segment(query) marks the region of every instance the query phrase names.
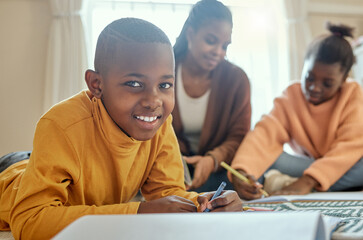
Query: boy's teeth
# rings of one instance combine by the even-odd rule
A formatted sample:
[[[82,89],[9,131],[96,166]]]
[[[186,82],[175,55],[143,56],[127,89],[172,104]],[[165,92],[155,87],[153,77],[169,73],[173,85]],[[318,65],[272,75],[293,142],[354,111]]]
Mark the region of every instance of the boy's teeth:
[[[157,119],[156,115],[155,117],[140,116],[136,116],[138,117],[136,118],[146,122],[151,122]]]

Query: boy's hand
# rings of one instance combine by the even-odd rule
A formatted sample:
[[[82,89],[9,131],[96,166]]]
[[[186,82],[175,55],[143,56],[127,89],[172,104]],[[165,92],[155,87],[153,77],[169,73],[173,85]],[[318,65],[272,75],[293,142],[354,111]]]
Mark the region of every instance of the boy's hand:
[[[314,187],[318,186],[318,182],[310,176],[304,175],[294,182],[289,185],[285,187],[280,190],[273,192],[272,195],[302,195],[310,193]]]
[[[262,194],[259,189],[260,189],[264,186],[263,185],[257,182],[255,178],[251,175],[247,174],[243,171],[242,170],[238,170],[238,172],[245,176],[245,177],[249,179],[250,183],[247,183],[241,180],[235,176],[233,174],[232,179],[232,180],[234,188],[237,192],[240,198],[247,200],[257,199],[262,197]]]
[[[146,202],[141,202],[138,211],[138,213],[167,213],[188,212],[196,212],[197,208],[194,203],[190,200],[177,196],[168,196],[166,197]]]
[[[203,185],[207,180],[214,169],[214,161],[212,157],[210,156],[198,156],[186,157],[184,156],[185,161],[189,164],[193,164],[194,166],[194,173],[192,183],[190,186],[187,186],[187,190],[190,190],[195,189]]]
[[[203,194],[199,196],[197,200],[200,205],[200,211],[202,212],[207,208],[211,210],[211,212],[221,212],[242,211],[243,207],[242,206],[242,202],[238,195],[235,191],[229,190],[225,190],[227,191],[222,191],[221,195],[215,198],[214,200],[210,201],[210,200],[214,194],[214,192],[208,192]]]

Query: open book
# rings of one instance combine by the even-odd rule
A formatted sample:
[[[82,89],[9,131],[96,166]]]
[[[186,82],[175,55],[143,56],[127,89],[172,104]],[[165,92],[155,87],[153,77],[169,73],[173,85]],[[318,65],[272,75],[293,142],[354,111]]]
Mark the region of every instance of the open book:
[[[182,156],[182,160],[184,171],[184,181],[185,185],[190,186],[192,184],[192,180],[189,170],[188,166],[186,162]]]
[[[334,229],[333,227],[332,239],[363,239],[363,214],[362,210],[363,206],[363,192],[317,192],[305,195],[291,195],[273,196],[250,201],[245,201],[244,206],[252,208],[259,208],[259,207],[272,209],[276,212],[317,212],[322,214],[324,221],[328,221],[328,223],[324,225],[334,227],[335,222],[340,220],[339,225]],[[332,224],[328,224],[330,220],[334,220]],[[329,217],[335,217],[332,219]],[[328,233],[329,229],[326,230]]]
[[[277,202],[281,202],[299,200],[363,200],[363,192],[315,192],[310,194],[302,195],[284,195],[272,196],[249,201],[244,201],[247,203],[262,203]]]
[[[210,239],[246,239],[263,240],[267,239],[274,240],[329,240],[332,229],[340,222],[338,218],[324,217],[316,212],[292,212],[288,213],[278,212],[256,212],[254,213],[238,212],[236,213],[180,213],[158,214],[116,215],[91,215],[82,217],[75,221],[54,237],[55,240],[90,239],[130,239],[143,240],[147,239],[156,240],[163,240]]]

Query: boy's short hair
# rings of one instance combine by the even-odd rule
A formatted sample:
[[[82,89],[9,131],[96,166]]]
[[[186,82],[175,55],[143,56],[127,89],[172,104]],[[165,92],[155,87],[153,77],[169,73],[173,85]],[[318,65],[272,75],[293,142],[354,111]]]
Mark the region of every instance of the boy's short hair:
[[[166,34],[159,28],[153,24],[147,21],[141,19],[135,18],[122,18],[112,22],[103,29],[98,38],[94,62],[95,71],[102,74],[106,74],[108,70],[109,65],[116,60],[116,56],[118,55],[118,50],[122,47],[122,43],[158,43],[171,45],[170,41]]]

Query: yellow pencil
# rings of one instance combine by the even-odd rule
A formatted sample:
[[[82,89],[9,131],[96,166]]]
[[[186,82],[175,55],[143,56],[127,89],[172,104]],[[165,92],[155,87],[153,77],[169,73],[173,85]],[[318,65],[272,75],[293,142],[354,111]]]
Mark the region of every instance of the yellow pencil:
[[[251,207],[243,206],[243,211],[275,211],[271,208],[259,207],[258,208],[254,207]]]
[[[251,184],[248,178],[247,178],[234,169],[224,162],[221,162],[221,166],[225,168],[225,169],[229,171],[239,179],[249,184]],[[261,189],[258,190],[266,197],[270,196],[269,195],[266,191],[261,188]]]

